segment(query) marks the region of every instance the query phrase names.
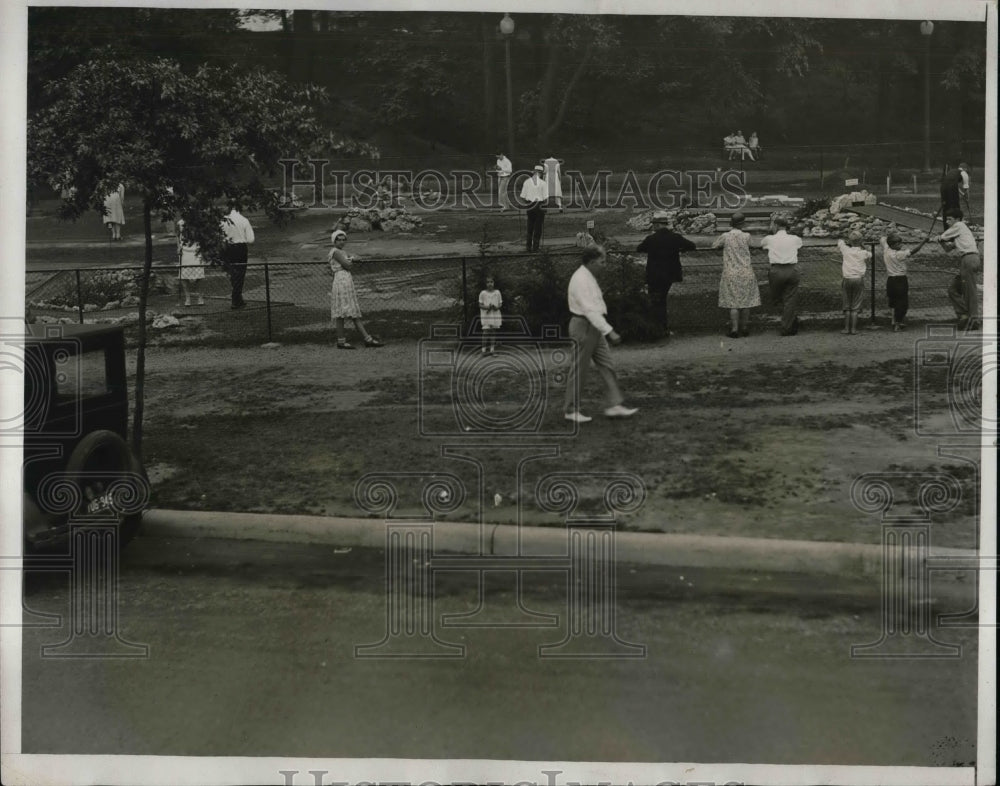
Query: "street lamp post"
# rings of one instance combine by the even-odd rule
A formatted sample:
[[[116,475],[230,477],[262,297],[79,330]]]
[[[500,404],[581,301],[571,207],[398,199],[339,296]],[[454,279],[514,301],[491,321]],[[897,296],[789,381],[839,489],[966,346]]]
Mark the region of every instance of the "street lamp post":
[[[505,13],[499,24],[499,29],[505,40],[505,65],[507,100],[507,145],[510,156],[514,154],[514,147],[512,99],[511,54],[510,41],[515,28],[515,24],[509,13]]]
[[[925,41],[924,86],[924,161],[923,170],[926,174],[931,172],[930,159],[930,38],[934,29],[934,23],[926,19],[920,23],[920,31]]]

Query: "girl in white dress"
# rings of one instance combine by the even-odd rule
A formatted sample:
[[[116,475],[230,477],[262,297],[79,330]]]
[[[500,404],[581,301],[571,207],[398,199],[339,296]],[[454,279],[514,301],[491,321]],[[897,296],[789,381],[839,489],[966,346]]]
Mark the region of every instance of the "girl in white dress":
[[[343,251],[347,238],[347,233],[338,229],[331,234],[331,241],[334,246],[327,258],[334,276],[331,292],[331,318],[335,321],[337,336],[337,348],[351,350],[356,348],[346,341],[345,328],[345,319],[350,318],[363,336],[365,347],[382,347],[383,343],[371,335],[366,329],[361,319],[362,315],[354,287],[353,278],[350,271],[356,261]]]
[[[496,332],[501,327],[502,321],[501,310],[502,300],[501,293],[495,289],[494,277],[490,276],[486,278],[485,289],[480,292],[478,300],[480,308],[480,316],[482,332],[482,354],[495,354]]]
[[[192,295],[197,296],[197,305],[205,305],[204,296],[199,291],[200,283],[205,277],[204,261],[201,256],[198,243],[184,244],[182,236],[184,220],[177,220],[177,243],[180,262],[179,278],[185,298],[185,306],[192,306]]]

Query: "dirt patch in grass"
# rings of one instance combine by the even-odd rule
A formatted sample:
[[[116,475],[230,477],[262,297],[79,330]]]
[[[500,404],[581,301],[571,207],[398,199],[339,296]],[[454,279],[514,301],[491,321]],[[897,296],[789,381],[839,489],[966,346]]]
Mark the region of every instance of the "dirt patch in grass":
[[[523,417],[528,385],[524,370],[498,359],[477,388],[455,378],[454,366],[422,370],[417,341],[397,342],[383,349],[340,353],[329,344],[297,344],[273,349],[152,348],[148,359],[146,460],[154,477],[155,505],[198,509],[383,516],[387,510],[357,484],[368,475],[390,473],[396,496],[392,515],[432,515],[441,519],[558,526],[568,515],[609,515],[604,503],[608,474],[629,479],[646,497],[617,516],[621,528],[721,535],[870,542],[881,538],[880,518],[853,505],[850,486],[864,473],[894,473],[895,505],[912,510],[920,473],[954,476],[963,497],[953,509],[930,516],[934,544],[973,547],[978,491],[974,465],[936,454],[940,438],[923,437],[914,430],[914,338],[885,333],[853,337],[817,333],[790,339],[761,334],[735,343],[709,336],[676,338],[666,345],[620,348],[614,352],[628,401],[641,409],[634,419],[613,422],[600,417],[600,383],[591,377],[583,394],[583,408],[596,418],[575,431],[561,416],[563,387],[550,367],[533,395],[544,397],[532,432],[498,436],[468,417],[471,398],[456,405],[453,392],[480,397],[474,405],[494,421]],[[921,423],[939,426],[949,420],[947,389],[921,389]],[[568,472],[578,491],[572,507],[553,502],[550,485]],[[453,490],[432,499],[444,485]]]

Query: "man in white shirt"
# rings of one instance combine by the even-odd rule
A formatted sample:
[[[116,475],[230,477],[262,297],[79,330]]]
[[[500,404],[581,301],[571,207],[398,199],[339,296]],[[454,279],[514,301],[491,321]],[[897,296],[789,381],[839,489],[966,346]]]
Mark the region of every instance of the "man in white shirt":
[[[581,256],[581,265],[574,273],[569,282],[567,296],[570,313],[569,335],[576,345],[576,356],[568,374],[564,413],[565,419],[578,423],[590,422],[592,418],[582,414],[579,409],[578,400],[583,390],[591,359],[605,383],[607,404],[604,412],[607,417],[616,418],[633,416],[638,409],[623,406],[624,398],[619,387],[610,352],[609,343],[617,345],[622,340],[605,318],[607,310],[601,290],[593,273],[605,259],[605,250],[600,246],[594,245],[584,249]]]
[[[496,163],[496,171],[498,179],[498,201],[500,210],[505,210],[509,205],[509,200],[507,191],[509,182],[512,172],[512,163],[502,152],[497,154]]]
[[[782,310],[781,335],[787,337],[798,333],[797,300],[799,283],[798,262],[797,254],[802,245],[802,238],[787,233],[788,221],[784,216],[777,216],[774,221],[776,232],[763,238],[760,246],[768,251],[770,264],[768,276],[770,296],[774,305]]]
[[[521,200],[527,204],[527,238],[526,251],[531,252],[539,250],[545,216],[545,206],[548,200],[548,187],[541,175],[544,168],[540,165],[535,165],[531,178],[524,181],[520,196]]]
[[[945,212],[944,220],[948,228],[937,238],[944,250],[961,256],[959,274],[955,276],[947,293],[962,327],[972,330],[980,328],[981,314],[981,303],[978,290],[978,274],[983,268],[975,236],[963,220],[963,215],[960,210],[952,208]]]
[[[964,202],[966,212],[971,212],[970,201],[969,203],[971,182],[968,164],[964,162],[959,164],[959,174],[961,179],[959,185],[959,192],[960,200]]]
[[[248,245],[254,242],[254,232],[249,220],[238,212],[236,200],[229,200],[230,213],[222,220],[222,228],[226,241],[222,254],[223,265],[231,281],[232,295],[232,309],[240,309],[246,306],[242,296],[248,258]]]

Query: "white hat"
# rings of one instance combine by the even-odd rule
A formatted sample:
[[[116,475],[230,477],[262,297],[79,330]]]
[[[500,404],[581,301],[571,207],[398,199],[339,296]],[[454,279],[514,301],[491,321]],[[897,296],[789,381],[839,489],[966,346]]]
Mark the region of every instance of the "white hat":
[[[347,232],[341,229],[337,229],[332,232],[330,240],[331,244],[335,243],[339,237],[347,237]]]

